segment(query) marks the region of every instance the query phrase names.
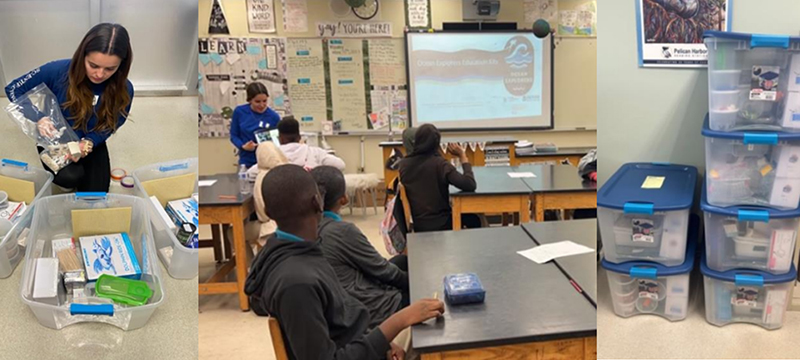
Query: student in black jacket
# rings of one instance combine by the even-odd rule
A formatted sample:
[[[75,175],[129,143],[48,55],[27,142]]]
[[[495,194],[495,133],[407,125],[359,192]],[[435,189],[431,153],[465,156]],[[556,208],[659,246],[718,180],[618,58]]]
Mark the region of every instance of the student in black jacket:
[[[323,210],[323,201],[312,176],[301,167],[294,165],[281,165],[270,171],[262,182],[262,193],[265,200],[267,215],[278,223],[278,229],[254,260],[244,289],[254,302],[253,309],[261,308],[278,319],[290,359],[381,359],[404,356],[402,349],[389,343],[405,328],[442,314],[445,308],[441,301],[430,299],[420,300],[390,317],[376,328],[368,331],[370,319],[367,308],[343,289],[330,265],[325,259],[317,239],[317,229]]]
[[[324,255],[333,268],[341,284],[347,292],[365,305],[370,313],[371,321],[370,327],[375,327],[400,309],[409,305],[409,296],[407,266],[407,255],[398,255],[388,261],[374,248],[367,238],[354,224],[343,221],[339,213],[340,209],[347,204],[345,179],[341,171],[331,166],[320,166],[311,171],[324,201],[324,209],[323,218],[319,225],[319,241]]]
[[[463,148],[456,144],[450,144],[447,149],[449,153],[459,158],[463,168],[463,174],[459,173],[455,167],[442,156],[440,148],[441,136],[439,130],[431,124],[425,124],[418,128],[415,135],[413,152],[400,162],[399,173],[400,180],[404,186],[411,206],[411,211],[414,222],[414,231],[418,232],[452,230],[452,211],[449,198],[449,186],[452,185],[464,191],[474,191],[477,187],[471,166]],[[462,223],[467,227],[480,227],[480,219],[474,214],[462,215]]]

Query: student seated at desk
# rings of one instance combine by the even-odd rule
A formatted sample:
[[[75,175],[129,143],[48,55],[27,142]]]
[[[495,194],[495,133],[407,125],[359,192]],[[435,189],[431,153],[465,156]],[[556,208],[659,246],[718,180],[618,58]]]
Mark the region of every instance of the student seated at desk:
[[[321,165],[332,166],[342,171],[346,168],[343,160],[333,155],[327,153],[324,149],[300,143],[301,139],[298,121],[292,116],[285,116],[278,124],[280,148],[289,160],[290,163],[303,167],[309,170]]]
[[[370,316],[367,308],[344,290],[327,260],[318,241],[318,225],[323,213],[323,201],[313,177],[301,167],[289,164],[277,167],[266,174],[262,186],[262,193],[266,206],[266,214],[277,223],[278,229],[254,260],[245,285],[245,292],[250,296],[253,310],[259,315],[272,314],[279,322],[290,359],[361,359],[368,360],[398,357],[402,359],[404,355],[402,349],[390,343],[402,330],[414,324],[436,317],[444,312],[444,303],[434,299],[420,300],[392,315],[377,327],[369,331]]]
[[[328,166],[320,166],[311,171],[324,201],[324,209],[323,218],[319,225],[319,241],[324,255],[335,271],[338,278],[345,290],[368,308],[371,318],[370,327],[374,327],[399,310],[409,305],[409,293],[407,267],[407,255],[398,255],[388,261],[374,248],[367,238],[354,224],[342,221],[338,211],[347,204],[345,180],[341,170]]]
[[[441,135],[438,129],[430,124],[425,124],[417,129],[413,144],[413,152],[400,162],[399,177],[406,190],[414,223],[414,231],[419,232],[452,230],[452,214],[449,195],[449,186],[452,185],[464,191],[474,191],[477,187],[470,163],[463,148],[456,144],[449,144],[447,151],[460,159],[464,173],[460,174],[455,167],[443,157],[440,148]],[[480,218],[473,214],[464,214],[461,222],[468,228],[476,228],[481,226]]]
[[[255,209],[260,225],[258,240],[262,246],[267,237],[275,232],[277,225],[267,215],[265,211],[265,205],[261,190],[263,181],[267,173],[278,166],[288,163],[288,160],[282,152],[271,142],[264,142],[256,149],[257,162],[256,167],[258,171],[257,173],[253,191],[253,196],[255,204]]]
[[[597,182],[597,162],[596,149],[592,150],[580,160],[578,168],[578,174],[586,181]],[[596,218],[597,216],[596,208],[592,209],[576,209],[573,214],[573,219],[577,219]]]

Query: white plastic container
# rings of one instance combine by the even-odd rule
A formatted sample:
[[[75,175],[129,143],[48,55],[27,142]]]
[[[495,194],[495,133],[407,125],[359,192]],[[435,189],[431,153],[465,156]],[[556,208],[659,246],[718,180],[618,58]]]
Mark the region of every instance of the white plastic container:
[[[32,226],[26,253],[26,260],[23,270],[20,294],[23,302],[30,307],[40,324],[49,328],[60,329],[70,325],[86,322],[106,323],[127,330],[138,329],[145,325],[153,313],[163,303],[164,295],[160,271],[154,248],[146,204],[143,199],[134,196],[100,193],[79,193],[52,196],[40,199],[36,203]],[[154,293],[146,305],[129,307],[113,303],[108,299],[93,297],[85,297],[81,303],[65,303],[58,306],[39,302],[32,298],[32,291],[35,278],[34,269],[35,263],[34,259],[52,257],[52,239],[72,237],[72,210],[85,209],[123,208],[131,207],[130,231],[128,233],[142,272],[141,279],[146,282]]]
[[[705,190],[701,202],[701,207],[705,214],[705,230],[707,265],[712,270],[722,272],[733,269],[750,269],[763,271],[775,274],[782,274],[790,271],[794,253],[797,230],[800,225],[800,209],[783,211],[765,208],[743,207],[719,207],[707,204]]]
[[[699,227],[697,216],[692,216],[688,249],[683,263],[674,267],[668,267],[655,263],[638,261],[615,264],[603,259],[600,265],[606,270],[614,311],[620,317],[629,317],[634,315],[649,314],[661,316],[671,321],[685,320],[688,310],[690,274],[693,267]]]
[[[689,212],[692,204],[697,174],[696,168],[683,165],[667,165],[644,163],[630,163],[622,166],[604,185],[598,192],[598,218],[606,262],[619,263],[629,261],[652,261],[668,266],[676,266],[684,263]]]
[[[800,131],[800,121],[786,121],[784,115],[792,106],[787,96],[787,92],[800,91],[793,69],[800,68],[800,37],[736,33],[730,32],[708,31],[704,35],[704,41],[708,51],[709,106],[710,129],[720,131],[753,130],[788,131]]]
[[[709,128],[707,118],[702,131],[706,143],[707,199],[710,205],[722,207],[742,205],[764,206],[776,209],[786,210],[797,209],[800,202],[800,133],[781,133],[757,131],[747,132],[730,132],[714,131]]]
[[[171,277],[178,279],[192,279],[198,276],[198,258],[199,250],[186,247],[179,242],[175,233],[171,231],[152,203],[148,200],[149,196],[142,186],[142,182],[194,173],[198,175],[198,158],[193,158],[149,165],[135,170],[133,174],[137,193],[146,198],[156,246],[159,256]],[[194,193],[199,192],[195,181]],[[166,199],[170,201],[177,199]]]
[[[28,216],[33,212],[32,204],[28,204],[28,208],[23,216],[4,236],[0,236],[0,278],[6,278],[10,276],[24,255],[25,249],[25,241],[30,229],[30,224],[32,217]],[[30,181],[34,183],[35,195],[34,201],[44,196],[49,196],[51,193],[51,187],[53,179],[53,175],[43,169],[31,167],[26,163],[7,159],[2,159],[0,162],[0,175],[22,180]]]
[[[722,272],[711,270],[707,265],[705,257],[701,263],[701,271],[704,276],[704,283],[706,320],[713,325],[722,326],[732,323],[750,323],[772,330],[777,329],[783,326],[786,310],[791,301],[790,297],[792,284],[798,275],[794,265],[787,274],[775,275],[759,271],[735,269]]]

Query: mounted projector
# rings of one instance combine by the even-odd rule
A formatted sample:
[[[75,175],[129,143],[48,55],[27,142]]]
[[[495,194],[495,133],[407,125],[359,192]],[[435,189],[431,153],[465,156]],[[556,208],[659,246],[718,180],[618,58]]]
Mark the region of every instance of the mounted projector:
[[[500,9],[500,0],[462,0],[462,14],[463,20],[496,20]]]

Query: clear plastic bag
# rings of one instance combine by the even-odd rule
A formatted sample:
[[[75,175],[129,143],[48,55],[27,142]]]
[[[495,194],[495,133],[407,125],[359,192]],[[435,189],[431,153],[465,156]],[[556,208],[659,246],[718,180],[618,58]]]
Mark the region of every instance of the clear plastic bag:
[[[11,119],[17,123],[23,132],[45,150],[41,152],[40,157],[47,166],[56,173],[71,163],[73,157],[80,157],[80,140],[66,120],[61,112],[60,105],[57,98],[45,84],[41,84],[19,97],[5,108]]]

